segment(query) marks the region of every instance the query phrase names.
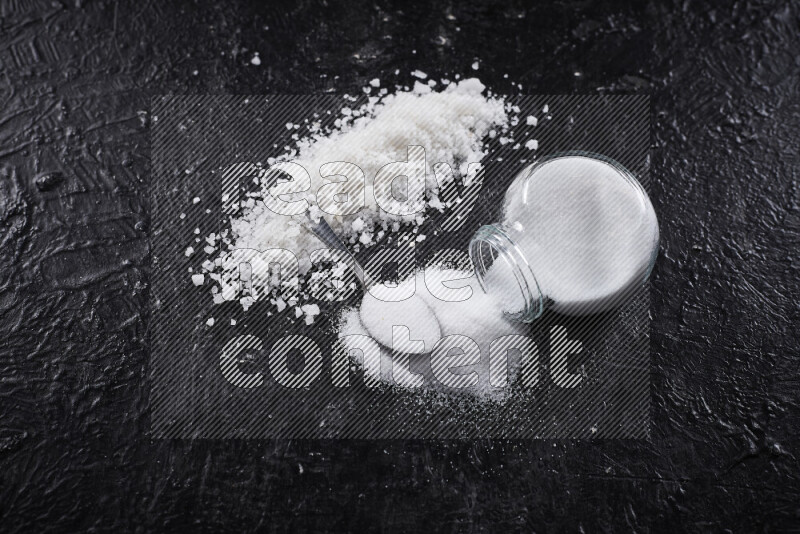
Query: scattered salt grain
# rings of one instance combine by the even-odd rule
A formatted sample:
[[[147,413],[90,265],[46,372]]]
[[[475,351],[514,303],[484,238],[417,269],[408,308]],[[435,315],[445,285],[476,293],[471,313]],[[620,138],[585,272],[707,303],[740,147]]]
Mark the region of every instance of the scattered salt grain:
[[[305,315],[305,323],[308,325],[313,324],[315,320],[315,316],[320,315],[320,309],[318,305],[314,304],[307,304],[302,306],[302,310]]]
[[[368,233],[369,232],[365,232],[360,235],[358,240],[361,244],[365,245],[369,245],[372,241],[372,234]]]
[[[526,124],[531,126],[535,126],[538,124],[538,120],[536,117],[532,116],[528,116],[526,120]]]
[[[205,277],[203,274],[193,274],[191,278],[194,285],[197,286],[203,285]]]
[[[525,147],[530,150],[537,150],[538,148],[538,140],[530,140],[525,143]]]

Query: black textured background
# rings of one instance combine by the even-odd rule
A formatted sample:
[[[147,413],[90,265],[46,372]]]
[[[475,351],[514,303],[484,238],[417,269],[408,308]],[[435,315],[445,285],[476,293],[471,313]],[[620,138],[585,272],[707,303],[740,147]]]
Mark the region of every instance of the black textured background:
[[[800,130],[800,20],[797,4],[741,2],[604,5],[588,2],[518,3],[436,2],[421,5],[313,2],[290,4],[1,0],[0,5],[0,499],[0,527],[6,532],[141,531],[536,531],[781,532],[800,530],[800,396],[797,288],[800,203],[797,138]],[[262,93],[355,92],[371,78],[407,80],[415,67],[434,75],[469,72],[474,59],[480,59],[479,77],[497,92],[514,92],[511,81],[522,83],[524,92],[644,92],[653,95],[653,200],[662,225],[662,251],[653,275],[652,375],[653,423],[651,441],[545,442],[150,441],[147,435],[148,104],[150,95],[168,92]],[[258,50],[262,64],[249,65]]]

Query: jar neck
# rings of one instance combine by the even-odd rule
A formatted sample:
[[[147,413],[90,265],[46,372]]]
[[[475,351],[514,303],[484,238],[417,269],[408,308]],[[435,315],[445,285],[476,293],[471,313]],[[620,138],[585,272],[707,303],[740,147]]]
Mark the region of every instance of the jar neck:
[[[483,290],[488,293],[490,289],[486,285],[485,277],[492,264],[497,261],[505,261],[510,268],[523,299],[524,304],[521,310],[505,312],[513,319],[525,322],[531,322],[542,315],[544,308],[544,297],[534,274],[525,256],[519,247],[509,236],[503,224],[483,225],[475,234],[469,243],[469,254],[476,277]]]

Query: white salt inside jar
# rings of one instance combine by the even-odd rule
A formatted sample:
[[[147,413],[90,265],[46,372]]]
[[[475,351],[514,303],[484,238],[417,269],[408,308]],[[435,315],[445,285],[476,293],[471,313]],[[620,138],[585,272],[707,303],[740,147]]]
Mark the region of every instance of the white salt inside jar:
[[[470,254],[477,277],[485,291],[506,294],[505,311],[521,321],[530,321],[538,317],[547,306],[560,313],[580,315],[605,311],[617,306],[647,279],[655,259],[659,235],[658,224],[651,202],[642,187],[628,171],[610,160],[582,155],[566,155],[551,158],[529,166],[516,177],[505,196],[503,223],[481,227],[470,243]]]

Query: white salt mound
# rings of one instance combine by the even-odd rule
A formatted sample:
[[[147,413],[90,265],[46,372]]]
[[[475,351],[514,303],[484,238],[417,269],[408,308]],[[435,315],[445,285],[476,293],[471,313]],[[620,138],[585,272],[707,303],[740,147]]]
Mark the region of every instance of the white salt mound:
[[[338,335],[344,349],[364,351],[370,344],[376,352],[383,344],[385,352],[391,345],[391,325],[402,324],[409,327],[411,339],[425,339],[424,352],[429,353],[440,338],[453,335],[462,335],[471,339],[477,344],[481,354],[481,362],[475,367],[478,372],[478,383],[464,391],[481,398],[504,399],[509,390],[494,388],[489,381],[489,356],[492,342],[506,335],[526,335],[525,324],[509,321],[504,314],[503,305],[496,293],[484,293],[472,272],[429,267],[426,272],[420,272],[402,282],[401,288],[416,283],[416,290],[414,296],[402,302],[385,302],[368,295],[363,301],[360,309],[348,309],[343,311],[338,325]],[[459,290],[467,287],[466,298],[460,301],[445,301],[434,295],[442,295],[442,287]],[[516,372],[512,366],[509,371],[511,378]],[[364,335],[371,337],[364,345]],[[386,380],[390,380],[389,375],[380,375]],[[439,389],[434,381],[433,390]],[[356,334],[355,338],[347,337]]]
[[[323,125],[318,116],[299,123],[286,123],[286,128],[294,131],[295,145],[284,147],[283,153],[266,158],[266,165],[241,162],[226,168],[227,178],[246,176],[254,178],[253,190],[240,200],[236,214],[230,218],[230,228],[206,238],[208,245],[202,249],[210,257],[203,262],[202,272],[210,278],[214,303],[218,304],[235,297],[239,282],[240,251],[282,248],[292,251],[299,261],[300,274],[306,273],[312,264],[309,253],[325,246],[302,223],[304,214],[294,218],[272,212],[264,204],[275,181],[275,174],[269,171],[276,164],[297,163],[309,172],[312,184],[308,191],[278,195],[283,201],[304,200],[309,202],[308,214],[313,220],[323,215],[346,244],[358,250],[401,231],[417,231],[416,243],[430,237],[414,228],[425,224],[427,214],[452,208],[458,201],[442,194],[441,187],[450,186],[458,177],[469,181],[481,172],[481,161],[488,155],[489,145],[483,141],[500,136],[505,143],[514,142],[510,127],[518,123],[519,108],[490,93],[477,78],[461,80],[456,74],[455,82],[443,79],[440,83],[416,83],[412,89],[398,87],[393,95],[386,87],[380,88],[380,96],[372,96],[360,107],[353,106],[356,98],[345,96],[333,127]],[[425,151],[426,195],[418,204],[419,212],[406,215],[391,214],[378,209],[374,193],[374,178],[380,168],[389,163],[407,161],[409,146],[422,146]],[[349,162],[364,171],[365,180],[350,180],[345,187],[348,197],[355,199],[366,198],[366,205],[356,213],[338,216],[322,213],[316,195],[320,187],[344,180],[343,176],[321,177],[320,166],[331,162]],[[307,324],[314,321],[315,314],[302,308],[309,301],[303,293],[293,303],[274,298],[269,301],[281,312],[288,306],[299,309]],[[254,293],[238,298],[245,311],[256,301],[269,296],[269,291],[279,286],[271,277],[264,293],[259,290],[264,284],[253,284]],[[332,190],[343,191],[344,185],[334,185],[319,195],[329,204]],[[249,260],[254,273],[265,273],[265,267],[255,258]],[[369,82],[374,89],[383,85],[377,77]],[[188,247],[184,254],[192,256],[196,249]],[[222,203],[233,200],[224,193]],[[342,171],[342,166],[333,165],[333,171]],[[435,164],[445,164],[436,168],[439,174],[432,172]],[[196,196],[191,202],[197,204],[202,200]]]
[[[510,305],[502,298],[503,293],[488,293],[483,291],[474,275],[470,272],[428,267],[425,273],[417,273],[417,294],[433,309],[440,326],[443,337],[456,334],[469,337],[475,341],[481,350],[481,354],[488,358],[491,342],[504,335],[524,332],[524,325],[508,320],[503,311],[517,311],[509,309],[521,304],[518,287],[513,287],[517,294],[509,293],[518,299]],[[446,282],[446,286],[451,288],[468,287],[472,290],[471,296],[466,300],[455,302],[445,301],[434,296],[435,285],[450,280],[458,281]]]
[[[416,294],[404,300],[395,302],[379,300],[367,291],[362,302],[360,310],[360,319],[370,336],[383,345],[402,352],[414,354],[430,352],[441,337],[441,333],[438,321],[433,311],[425,301]],[[395,326],[400,326],[408,328],[408,339],[413,340],[422,340],[424,345],[413,343],[396,346],[393,342],[393,331]]]
[[[518,286],[509,287],[507,295],[502,292],[485,293],[471,272],[429,267],[426,272],[421,271],[400,283],[401,288],[416,284],[414,296],[402,301],[389,302],[376,298],[370,294],[365,295],[360,308],[359,317],[368,334],[385,347],[392,347],[392,325],[408,326],[410,338],[425,341],[424,351],[413,351],[413,353],[430,352],[441,337],[452,335],[463,335],[475,340],[482,352],[488,353],[491,342],[504,335],[521,332],[524,326],[507,319],[503,311],[518,311],[522,305]],[[433,293],[440,294],[436,288],[444,281],[447,288],[471,288],[471,296],[461,301],[447,301],[436,297]],[[508,279],[501,276],[499,281],[503,282]]]
[[[436,193],[436,181],[431,167],[436,163],[448,163],[455,172],[444,177],[452,181],[456,173],[466,174],[468,163],[479,163],[487,153],[482,141],[492,127],[507,127],[508,113],[501,99],[483,95],[485,86],[476,78],[449,84],[442,92],[435,92],[425,84],[423,92],[400,92],[373,99],[333,131],[313,134],[299,140],[295,149],[279,157],[275,161],[294,161],[310,172],[311,188],[306,192],[282,195],[283,200],[290,201],[304,198],[312,204],[312,215],[323,215],[340,236],[348,238],[354,234],[374,233],[375,224],[399,221],[416,221],[418,213],[408,216],[385,213],[378,209],[373,189],[373,182],[378,170],[389,163],[408,160],[408,145],[424,146],[426,159],[426,174],[432,194],[421,207],[441,204]],[[279,247],[301,253],[320,248],[319,240],[297,222],[287,216],[275,214],[260,202],[254,202],[231,222],[233,247],[262,250]],[[366,206],[356,215],[334,216],[320,213],[316,206],[316,193],[321,186],[332,181],[321,176],[320,167],[327,162],[350,162],[364,170],[366,184],[365,191]],[[361,230],[355,232],[350,223],[357,218],[363,222]],[[356,194],[361,189],[352,189]]]

